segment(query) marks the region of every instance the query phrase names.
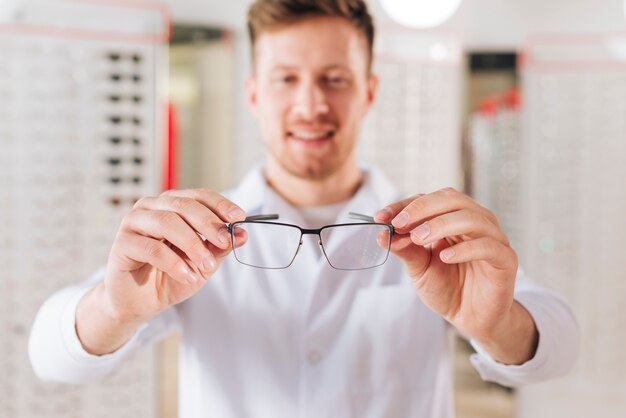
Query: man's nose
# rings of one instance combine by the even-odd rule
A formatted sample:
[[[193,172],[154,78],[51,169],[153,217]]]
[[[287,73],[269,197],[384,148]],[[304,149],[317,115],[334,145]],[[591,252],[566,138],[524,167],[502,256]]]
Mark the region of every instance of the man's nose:
[[[314,120],[317,116],[328,113],[329,109],[324,93],[320,87],[314,82],[307,81],[302,83],[299,87],[296,94],[293,110],[295,116],[307,120]]]

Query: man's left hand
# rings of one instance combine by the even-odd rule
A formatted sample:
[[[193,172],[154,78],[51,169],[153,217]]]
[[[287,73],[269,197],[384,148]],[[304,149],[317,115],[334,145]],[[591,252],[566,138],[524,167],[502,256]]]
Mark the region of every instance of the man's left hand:
[[[376,214],[376,222],[392,223],[395,231],[390,250],[402,260],[416,290],[425,304],[442,316],[463,334],[478,341],[497,358],[508,363],[521,363],[533,355],[536,347],[537,333],[532,317],[513,298],[518,261],[517,256],[494,214],[466,195],[451,188],[447,188],[425,195],[418,195],[390,204]],[[525,342],[522,352],[511,355],[506,346],[518,339]]]

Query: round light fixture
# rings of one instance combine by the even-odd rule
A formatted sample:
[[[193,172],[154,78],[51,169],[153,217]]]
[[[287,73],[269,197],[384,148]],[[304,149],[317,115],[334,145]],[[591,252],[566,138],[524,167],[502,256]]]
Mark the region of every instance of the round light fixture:
[[[0,22],[11,22],[14,20],[21,2],[21,0],[3,0],[0,4]]]
[[[451,17],[459,7],[462,0],[379,0],[380,4],[387,15],[396,22],[402,25],[414,28],[426,28],[436,26],[442,23]]]

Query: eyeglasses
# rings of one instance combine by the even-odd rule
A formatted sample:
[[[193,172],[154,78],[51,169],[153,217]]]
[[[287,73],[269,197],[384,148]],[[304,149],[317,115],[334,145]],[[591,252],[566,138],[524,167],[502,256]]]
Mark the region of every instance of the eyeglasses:
[[[121,164],[124,160],[127,160],[120,157],[110,157],[106,159],[110,166],[116,166]],[[134,157],[126,159],[136,165],[140,165],[143,164],[143,158],[139,156],[134,156]]]
[[[123,141],[122,137],[118,136],[111,136],[107,138],[111,145],[120,145]],[[128,138],[128,141],[131,141],[133,145],[137,146],[141,145],[141,139],[137,137],[131,137],[133,138]]]
[[[139,74],[126,74],[116,73],[113,73],[109,74],[109,80],[115,83],[118,83],[124,80],[132,81],[134,83],[140,83],[142,80],[142,76]]]
[[[131,123],[136,126],[140,126],[141,124],[141,120],[139,117],[135,116],[132,117],[128,116],[116,115],[112,115],[108,117],[109,122],[114,125],[120,125],[121,123],[127,121],[125,122]]]
[[[132,54],[124,54],[117,52],[110,52],[107,54],[107,58],[112,62],[119,62],[125,58],[132,61],[133,63],[138,64],[142,62],[143,58],[140,54],[136,53]]]
[[[118,94],[109,94],[107,97],[108,101],[115,104],[127,101],[132,103],[139,104],[141,103],[143,99],[142,96],[138,95],[128,95],[126,96]]]
[[[131,197],[127,198],[119,196],[113,196],[108,199],[108,203],[112,206],[118,207],[119,206],[125,206],[123,205],[131,206],[135,204],[139,199],[139,197]]]
[[[110,183],[114,185],[118,185],[122,183],[123,182],[131,182],[135,184],[139,184],[142,183],[142,177],[138,176],[134,176],[126,178],[126,179],[122,177],[118,176],[113,176],[109,177],[109,183]]]
[[[350,212],[350,217],[364,222],[327,225],[317,229],[305,229],[295,225],[268,221],[279,219],[279,214],[248,216],[245,221],[235,222],[228,225],[234,255],[239,263],[253,267],[267,269],[286,269],[292,264],[300,248],[304,235],[318,235],[318,244],[331,267],[340,270],[359,270],[373,268],[384,264],[388,257],[394,229],[392,225],[375,222],[373,218],[366,215]],[[247,243],[237,249],[234,245],[236,237],[247,237]]]

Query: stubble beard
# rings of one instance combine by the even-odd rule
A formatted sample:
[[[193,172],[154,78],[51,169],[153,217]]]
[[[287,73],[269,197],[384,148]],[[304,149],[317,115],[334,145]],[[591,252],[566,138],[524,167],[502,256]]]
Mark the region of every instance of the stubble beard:
[[[275,157],[280,167],[292,176],[303,180],[316,181],[321,181],[326,179],[336,173],[341,165],[341,161],[337,158],[333,158],[334,161],[330,161],[318,163],[308,164],[303,167],[299,167],[297,163],[292,159],[287,160]]]
[[[289,175],[302,180],[311,181],[324,181],[340,171],[352,154],[356,145],[356,141],[349,149],[343,149],[338,146],[340,141],[347,138],[340,138],[335,130],[335,136],[332,140],[335,144],[326,156],[308,156],[303,164],[298,163],[298,159],[290,152],[288,144],[283,143],[284,147],[280,150],[266,145],[266,148],[279,167]]]

